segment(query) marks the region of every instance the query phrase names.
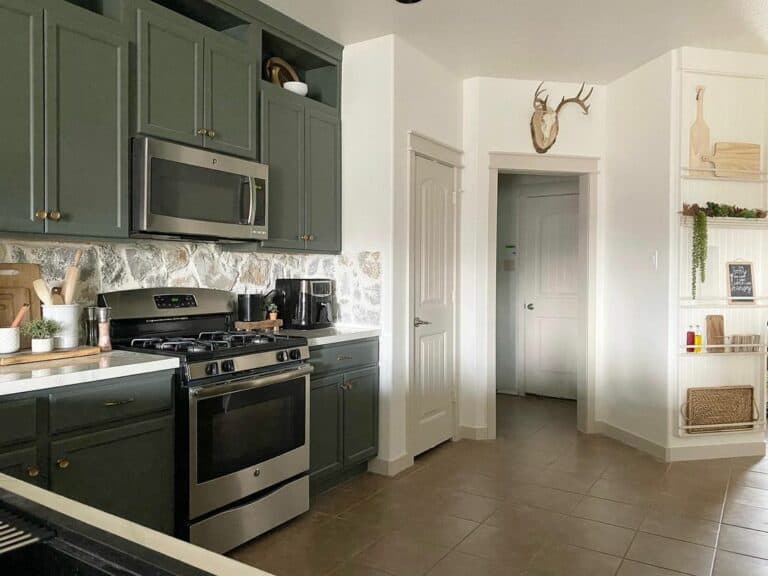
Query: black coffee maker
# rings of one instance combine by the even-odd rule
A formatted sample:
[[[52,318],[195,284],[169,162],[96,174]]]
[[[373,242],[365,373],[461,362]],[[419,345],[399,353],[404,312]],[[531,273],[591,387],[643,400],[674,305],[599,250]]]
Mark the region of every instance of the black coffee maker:
[[[285,328],[302,329],[319,329],[333,326],[335,314],[335,281],[326,279],[277,279],[275,287],[275,295],[272,300],[278,305],[279,315],[283,320]]]

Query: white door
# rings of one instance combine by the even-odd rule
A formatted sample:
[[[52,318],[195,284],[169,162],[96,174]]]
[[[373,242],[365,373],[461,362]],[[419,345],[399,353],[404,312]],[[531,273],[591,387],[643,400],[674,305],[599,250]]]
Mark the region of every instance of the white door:
[[[454,281],[454,168],[434,161],[417,156],[415,166],[415,180],[412,187],[413,201],[413,216],[412,239],[414,286],[413,352],[414,376],[411,389],[411,439],[409,443],[414,456],[427,450],[452,437],[454,432],[454,375],[453,342],[454,320],[453,303]]]
[[[521,248],[523,255],[522,283],[525,308],[522,312],[524,324],[524,389],[526,393],[569,399],[577,399],[577,295],[579,258],[578,249],[578,182],[555,184],[575,192],[552,195],[538,195],[530,193],[524,197],[524,208],[522,221],[524,242]]]

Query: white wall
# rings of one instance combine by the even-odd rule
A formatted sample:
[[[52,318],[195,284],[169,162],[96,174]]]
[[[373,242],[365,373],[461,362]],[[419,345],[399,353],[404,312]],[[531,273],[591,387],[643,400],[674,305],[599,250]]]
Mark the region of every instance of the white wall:
[[[379,458],[371,465],[378,471],[392,471],[391,463],[407,459],[406,416],[406,400],[409,384],[408,342],[410,327],[408,284],[409,265],[408,242],[409,216],[407,160],[407,133],[412,130],[457,147],[461,145],[462,88],[460,79],[443,66],[422,53],[400,38],[392,35],[345,47],[344,55],[342,95],[343,109],[343,175],[344,251],[362,246],[382,251],[384,286],[382,309],[380,442]]]
[[[461,406],[460,425],[480,433],[488,427],[487,404],[489,386],[495,386],[495,366],[488,363],[489,351],[495,348],[492,325],[494,321],[492,304],[495,300],[495,252],[488,251],[496,239],[495,199],[491,199],[489,176],[489,152],[535,153],[531,143],[529,123],[533,107],[533,96],[539,81],[489,78],[472,78],[464,81],[463,135],[465,156],[464,189],[461,200],[461,226],[460,255],[462,300],[460,304],[462,339],[472,344],[462,347],[460,385]],[[589,116],[584,116],[576,105],[565,108],[560,117],[560,132],[557,142],[549,151],[549,155],[568,155],[600,158],[604,156],[604,144],[606,113],[606,92],[604,87],[596,86],[591,100],[592,106]],[[550,101],[556,103],[562,96],[569,97],[576,94],[580,84],[549,82],[544,86],[551,92]]]
[[[596,407],[596,419],[664,447],[667,439],[667,399],[669,347],[668,328],[669,316],[671,212],[671,134],[673,54],[668,53],[612,83],[609,88],[606,153],[607,181],[601,216],[604,234],[604,250],[602,286],[605,313],[600,322],[601,337],[598,352],[600,373]]]

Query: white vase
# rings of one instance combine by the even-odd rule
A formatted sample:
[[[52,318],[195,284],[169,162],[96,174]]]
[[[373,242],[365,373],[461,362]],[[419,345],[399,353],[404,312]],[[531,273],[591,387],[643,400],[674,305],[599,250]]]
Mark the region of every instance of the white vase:
[[[19,327],[14,328],[0,328],[0,354],[5,354],[17,352],[20,347],[20,342]]]
[[[31,339],[31,349],[32,353],[44,353],[51,352],[54,347],[54,338],[50,338],[42,339]]]
[[[61,330],[55,335],[55,345],[57,349],[70,349],[75,348],[79,345],[80,335],[80,321],[81,309],[79,305],[65,305],[43,305],[43,318],[53,320],[57,322],[61,325]]]

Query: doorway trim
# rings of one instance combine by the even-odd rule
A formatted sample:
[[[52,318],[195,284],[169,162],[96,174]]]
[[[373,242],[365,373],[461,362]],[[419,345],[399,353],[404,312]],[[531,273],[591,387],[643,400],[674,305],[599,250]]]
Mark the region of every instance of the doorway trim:
[[[458,295],[460,274],[459,243],[459,195],[462,178],[463,162],[463,151],[430,137],[409,129],[408,133],[407,182],[408,200],[408,256],[407,327],[406,334],[408,383],[406,402],[406,446],[408,455],[412,461],[414,455],[414,402],[412,401],[413,387],[416,381],[414,356],[416,352],[413,325],[415,310],[414,251],[411,247],[415,237],[414,209],[416,176],[416,159],[421,156],[453,168],[453,245],[453,340],[451,344],[453,350],[452,391],[453,435],[454,439],[458,437],[458,368],[459,364],[458,335],[458,311],[457,304],[460,300]]]
[[[490,152],[489,157],[489,177],[490,195],[489,199],[488,254],[486,269],[489,276],[486,317],[486,333],[488,353],[487,364],[487,411],[488,439],[496,438],[496,271],[497,237],[498,182],[500,173],[519,173],[545,175],[570,175],[579,177],[579,269],[578,338],[583,344],[580,348],[577,363],[577,427],[582,433],[595,433],[595,391],[597,342],[596,337],[597,311],[598,181],[600,162],[598,157],[520,153]]]

